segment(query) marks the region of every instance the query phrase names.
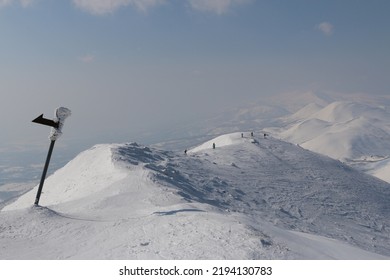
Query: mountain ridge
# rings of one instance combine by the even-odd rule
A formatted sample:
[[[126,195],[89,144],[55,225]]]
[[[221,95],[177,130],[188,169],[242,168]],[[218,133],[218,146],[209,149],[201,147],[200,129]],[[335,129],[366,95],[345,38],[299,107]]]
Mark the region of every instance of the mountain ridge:
[[[245,259],[252,258],[279,259],[352,258],[373,259],[390,258],[389,210],[390,189],[388,184],[352,169],[338,161],[305,150],[295,145],[272,138],[265,139],[260,135],[250,136],[250,132],[222,135],[188,151],[188,155],[147,147],[134,143],[98,145],[82,153],[63,168],[48,178],[41,200],[42,206],[38,208],[30,208],[36,189],[4,207],[0,213],[2,220],[0,226],[4,229],[0,239],[0,245],[4,247],[0,256],[42,258],[181,258]],[[65,247],[60,244],[45,245],[44,240],[52,238],[62,232],[64,236],[60,238],[63,244],[71,244],[79,249]],[[16,240],[22,247],[13,250],[8,244],[9,240]],[[49,231],[39,230],[36,223],[41,223],[49,227]],[[104,171],[113,168],[104,174],[94,174],[98,167]],[[32,240],[33,245],[28,245],[23,240]],[[313,246],[307,249],[302,245],[309,243]],[[338,252],[337,247],[345,249],[344,253]],[[211,143],[217,143],[216,148],[212,149]]]

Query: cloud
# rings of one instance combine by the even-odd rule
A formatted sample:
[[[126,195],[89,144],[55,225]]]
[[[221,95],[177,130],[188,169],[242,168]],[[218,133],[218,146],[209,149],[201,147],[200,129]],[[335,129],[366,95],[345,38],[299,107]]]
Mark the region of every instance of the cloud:
[[[327,22],[323,22],[319,24],[315,27],[322,32],[327,36],[331,36],[333,33],[334,27],[331,23]]]
[[[0,0],[0,7],[3,7],[8,5],[12,3],[12,0]]]
[[[131,5],[135,7],[139,10],[145,12],[150,8],[160,5],[166,2],[166,0],[72,0],[76,7],[77,7],[92,14],[98,15],[102,15],[114,12],[120,8],[126,6]]]
[[[166,3],[173,0],[72,0],[76,7],[95,15],[102,15],[112,13],[119,9],[119,8],[131,5],[136,8],[140,11],[145,12],[149,9]],[[232,7],[254,1],[252,0],[186,0],[190,5],[192,9],[203,12],[211,12],[220,15],[227,13]],[[1,1],[10,1],[8,0],[0,0]]]
[[[3,7],[7,6],[15,2],[19,2],[22,7],[27,7],[32,5],[36,0],[16,0],[18,1],[12,0],[0,0],[0,8]]]
[[[188,0],[191,6],[194,10],[196,10],[204,12],[211,12],[220,15],[227,13],[231,7],[238,5],[244,4],[253,1],[251,0]]]
[[[74,6],[91,14],[96,15],[103,15],[113,13],[119,9],[128,6],[132,6],[140,11],[145,12],[150,9],[164,4],[168,2],[175,2],[172,0],[70,0],[73,2]],[[241,5],[247,3],[255,1],[253,0],[182,0],[181,3],[188,3],[192,9],[201,12],[207,12],[219,15],[225,14],[235,6]],[[18,3],[25,8],[32,5],[39,0],[0,0],[0,8],[8,6],[14,3]]]
[[[144,11],[144,12],[148,9],[156,6],[164,4],[167,1],[165,0],[132,0],[131,3],[134,6],[139,10]]]
[[[86,55],[79,57],[79,60],[85,63],[91,63],[95,61],[95,56],[91,54],[86,54]]]
[[[31,6],[35,0],[21,0],[19,1],[22,6],[25,7]]]

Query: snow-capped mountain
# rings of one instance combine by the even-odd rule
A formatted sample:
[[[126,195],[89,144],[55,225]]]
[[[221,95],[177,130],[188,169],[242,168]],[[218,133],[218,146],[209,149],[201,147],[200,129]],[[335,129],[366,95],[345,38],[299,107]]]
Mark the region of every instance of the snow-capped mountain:
[[[295,145],[272,138],[265,138],[256,131],[253,138],[247,131],[220,136],[189,149],[186,154],[141,146],[134,143],[98,145],[82,153],[48,178],[45,184],[39,207],[32,207],[37,188],[15,200],[2,202],[0,216],[0,259],[242,259],[390,259],[390,253],[390,185],[349,167],[340,162],[303,149]]]
[[[275,137],[301,146],[306,149],[334,158],[386,181],[390,182],[390,155],[390,99],[385,96],[373,96],[362,94],[341,94],[329,92],[294,92],[269,98],[262,98],[257,102],[240,107],[234,108],[195,126],[190,125],[180,130],[183,136],[155,145],[160,148],[175,150],[182,150],[196,143],[216,136],[234,131],[256,131],[269,134]],[[171,135],[179,135],[178,131],[173,131]]]
[[[390,155],[390,114],[386,107],[373,106],[356,102],[338,101],[330,104],[322,108],[317,104],[310,104],[290,116],[283,118],[284,125],[278,128],[269,130],[282,139],[299,145],[312,151],[323,154],[342,161],[385,180],[389,180],[390,176],[382,172],[378,172],[378,168],[385,168],[385,161]]]

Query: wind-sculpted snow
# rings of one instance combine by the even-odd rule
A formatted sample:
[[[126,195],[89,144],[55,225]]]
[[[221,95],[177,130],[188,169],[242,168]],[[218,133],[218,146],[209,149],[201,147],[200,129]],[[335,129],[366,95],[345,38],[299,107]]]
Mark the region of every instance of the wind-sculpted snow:
[[[271,138],[251,137],[249,133],[235,133],[218,137],[191,149],[186,154],[165,151],[139,145],[135,143],[108,145],[100,145],[80,155],[61,170],[55,173],[45,188],[50,189],[42,197],[43,208],[30,208],[23,197],[7,206],[1,213],[0,232],[0,258],[86,258],[229,259],[255,258],[260,259],[330,259],[334,258],[355,259],[390,258],[390,186],[386,183],[354,170],[338,161],[313,153],[291,144]],[[45,241],[60,235],[61,244]],[[100,163],[102,173],[98,176],[93,171]],[[16,240],[16,249],[12,250],[9,244],[10,240]],[[84,183],[73,185],[76,178]],[[211,143],[216,143],[216,149],[212,148]]]
[[[138,163],[152,163],[160,161],[170,153],[166,152],[159,152],[155,150],[152,151],[149,147],[142,147],[135,143],[130,143],[121,145],[114,149],[113,154],[113,159],[116,161],[121,161],[129,163],[134,165],[138,165]]]
[[[265,220],[287,229],[314,233],[350,242],[369,250],[373,246],[371,240],[367,245],[366,238],[376,231],[375,246],[381,253],[390,254],[383,244],[389,243],[389,226],[390,208],[388,202],[390,198],[390,189],[389,185],[360,173],[337,161],[304,150],[287,143],[273,139],[260,139],[254,143],[252,138],[241,139],[239,133],[231,135],[218,137],[190,151],[188,156],[156,151],[131,145],[119,148],[118,152],[128,155],[127,161],[137,164],[137,158],[144,163],[145,168],[152,170],[152,177],[157,183],[172,187],[187,200],[210,204],[222,210],[242,213],[256,220]],[[211,149],[211,142],[231,143],[215,150]],[[354,220],[355,224],[349,222]]]

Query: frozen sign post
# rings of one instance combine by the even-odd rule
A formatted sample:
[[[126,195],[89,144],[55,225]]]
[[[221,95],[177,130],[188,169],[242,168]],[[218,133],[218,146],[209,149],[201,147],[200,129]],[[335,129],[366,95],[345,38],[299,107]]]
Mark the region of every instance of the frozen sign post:
[[[43,186],[48,168],[51,156],[54,146],[55,142],[62,134],[62,128],[64,124],[65,119],[71,115],[71,111],[69,109],[62,107],[58,107],[55,112],[55,116],[54,120],[47,119],[43,118],[43,114],[38,117],[31,122],[33,122],[52,127],[49,137],[51,141],[45,164],[40,182],[34,205],[38,205]]]

